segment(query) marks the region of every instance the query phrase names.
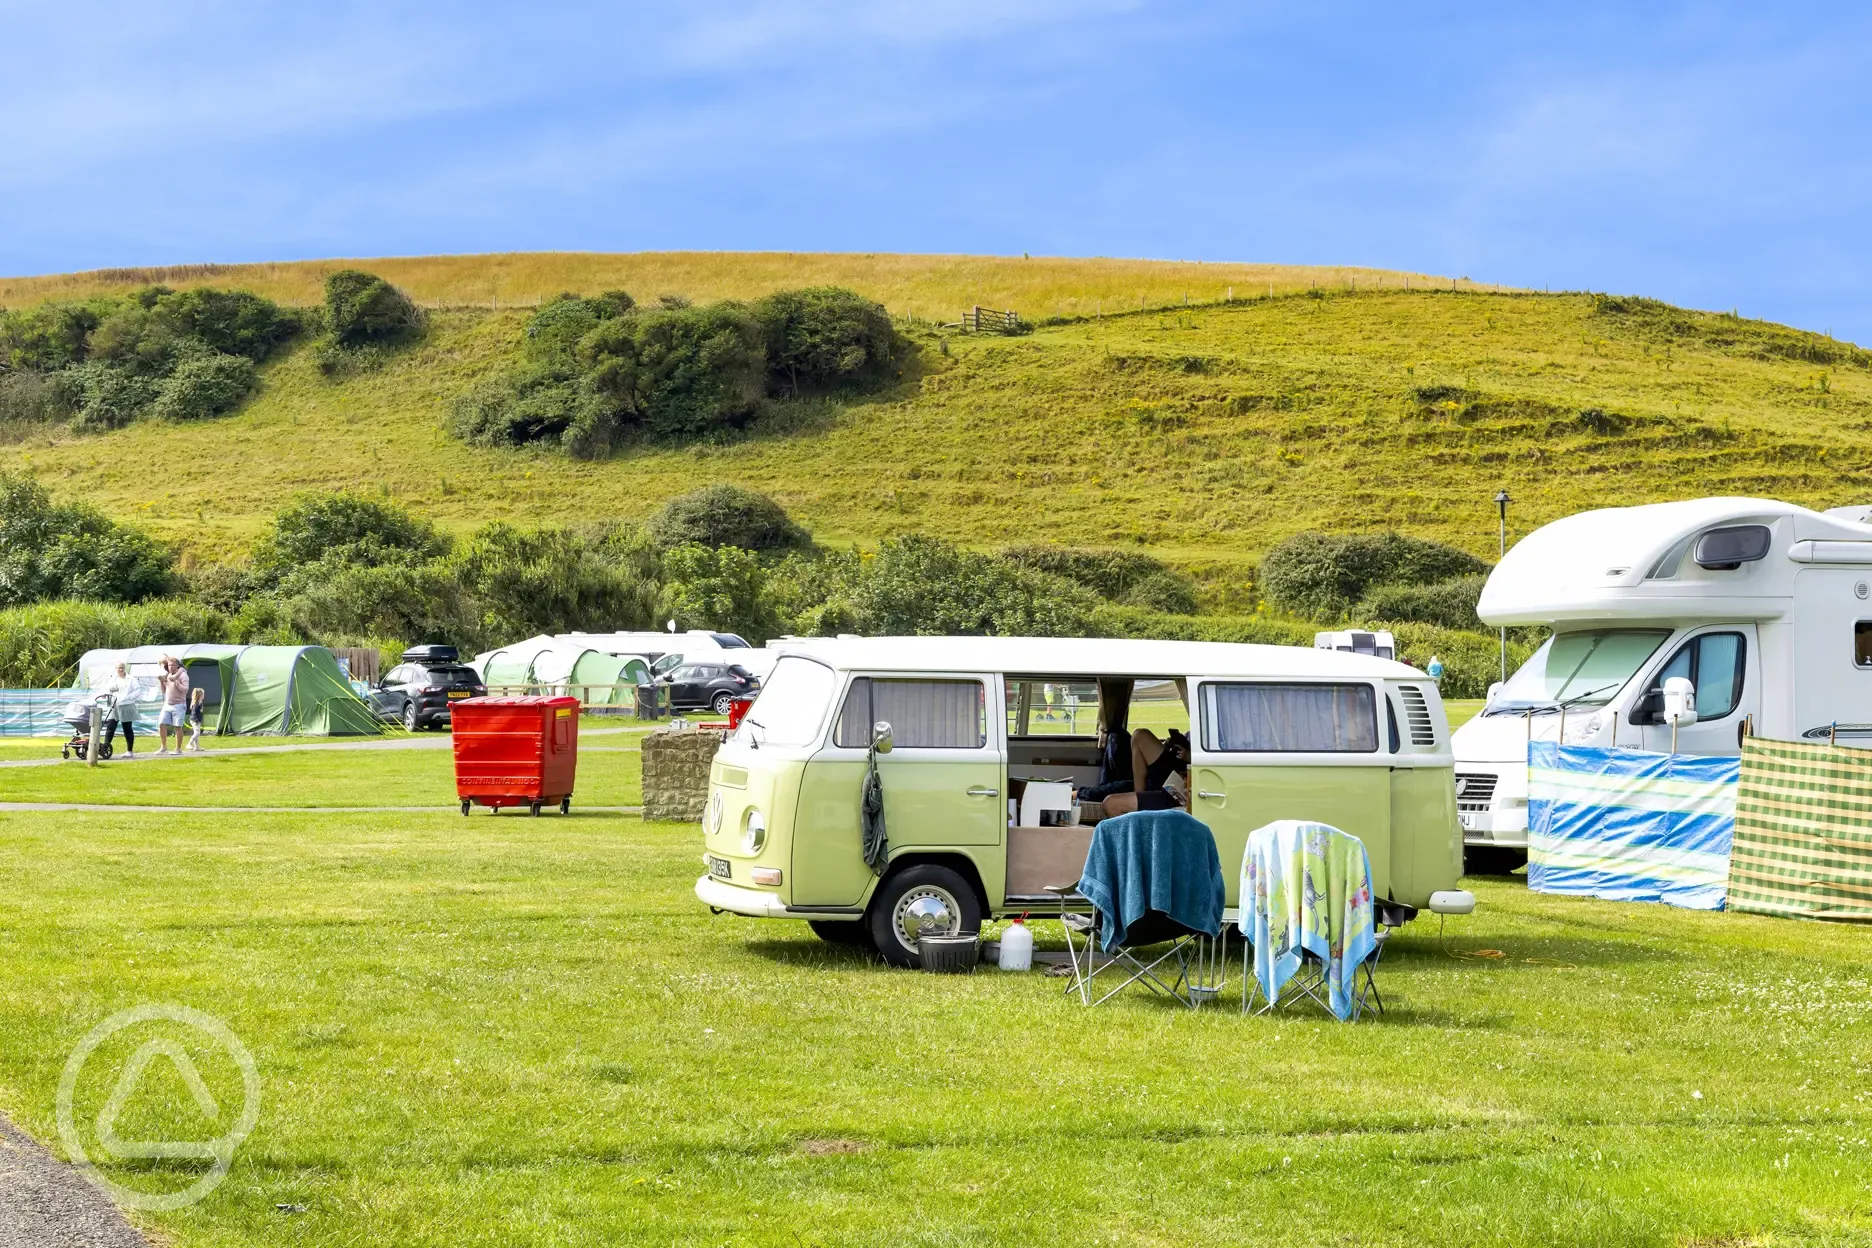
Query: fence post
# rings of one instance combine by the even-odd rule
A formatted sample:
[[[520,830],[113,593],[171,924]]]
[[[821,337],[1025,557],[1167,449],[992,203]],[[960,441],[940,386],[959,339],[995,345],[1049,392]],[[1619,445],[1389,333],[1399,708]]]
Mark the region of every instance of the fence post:
[[[98,763],[102,717],[101,708],[94,701],[90,709],[89,720],[89,744],[86,758],[87,766],[96,767]]]

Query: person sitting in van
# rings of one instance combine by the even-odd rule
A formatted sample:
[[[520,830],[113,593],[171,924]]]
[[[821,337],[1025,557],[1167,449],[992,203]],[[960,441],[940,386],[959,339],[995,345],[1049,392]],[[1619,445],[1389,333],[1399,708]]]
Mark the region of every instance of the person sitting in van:
[[[1110,817],[1139,810],[1163,810],[1188,807],[1187,773],[1190,755],[1188,735],[1174,729],[1169,730],[1168,740],[1159,739],[1149,729],[1138,729],[1132,734],[1133,780],[1130,791],[1109,792],[1096,799],[1102,806],[1098,817]]]

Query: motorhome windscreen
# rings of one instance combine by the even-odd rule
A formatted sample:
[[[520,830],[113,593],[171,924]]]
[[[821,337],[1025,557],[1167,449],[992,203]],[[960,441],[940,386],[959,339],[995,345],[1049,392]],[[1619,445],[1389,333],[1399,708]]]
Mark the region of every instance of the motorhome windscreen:
[[[815,661],[796,657],[783,657],[778,662],[743,721],[739,734],[757,745],[808,746],[817,740],[838,684],[837,678],[831,669]]]
[[[1561,633],[1549,638],[1523,666],[1515,672],[1490,701],[1483,714],[1490,715],[1559,710],[1563,704],[1569,707],[1602,707],[1617,694],[1671,633],[1666,629],[1604,629]]]

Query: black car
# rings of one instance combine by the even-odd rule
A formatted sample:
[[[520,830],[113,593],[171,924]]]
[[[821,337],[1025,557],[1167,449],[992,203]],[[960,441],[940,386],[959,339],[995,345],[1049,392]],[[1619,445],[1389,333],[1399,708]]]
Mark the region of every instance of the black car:
[[[452,717],[450,707],[454,701],[486,695],[486,687],[474,670],[458,661],[455,651],[450,647],[426,646],[404,652],[404,662],[393,668],[370,690],[369,703],[385,720],[398,720],[410,731],[449,725]]]
[[[760,684],[744,667],[731,664],[688,662],[675,667],[658,677],[658,682],[666,691],[670,709],[675,711],[709,709],[719,715],[727,715],[733,699],[754,696]]]

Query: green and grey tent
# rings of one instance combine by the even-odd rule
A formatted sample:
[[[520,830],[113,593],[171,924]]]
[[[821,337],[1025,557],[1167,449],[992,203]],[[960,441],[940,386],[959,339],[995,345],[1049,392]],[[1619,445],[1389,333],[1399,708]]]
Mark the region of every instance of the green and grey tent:
[[[240,734],[305,735],[379,735],[383,728],[377,716],[352,688],[330,650],[316,646],[248,646],[241,651],[235,664],[233,687],[227,701],[220,732]]]

